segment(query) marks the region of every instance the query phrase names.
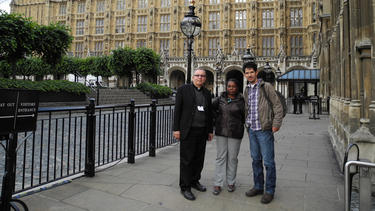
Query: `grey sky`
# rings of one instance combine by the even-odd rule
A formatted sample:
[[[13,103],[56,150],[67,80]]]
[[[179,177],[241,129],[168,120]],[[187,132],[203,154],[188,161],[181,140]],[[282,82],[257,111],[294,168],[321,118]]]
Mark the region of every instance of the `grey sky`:
[[[11,0],[5,0],[3,3],[3,0],[0,0],[1,4],[0,2],[0,9],[3,10],[4,10],[9,13],[10,11],[10,9],[9,5]]]

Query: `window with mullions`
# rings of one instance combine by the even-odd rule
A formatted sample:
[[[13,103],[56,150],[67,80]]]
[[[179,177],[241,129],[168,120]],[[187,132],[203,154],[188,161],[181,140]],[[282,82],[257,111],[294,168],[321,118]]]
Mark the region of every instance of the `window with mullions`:
[[[302,26],[303,17],[301,16],[303,15],[302,8],[291,8],[290,13],[290,22],[291,20],[290,24],[292,27],[301,26]]]
[[[274,27],[274,15],[273,10],[266,9],[268,10],[263,10],[262,13],[262,19],[263,17],[262,22],[263,20],[262,25],[265,28],[269,28]]]
[[[66,4],[60,4],[59,13],[59,15],[66,15]]]
[[[220,2],[220,0],[210,0],[209,3],[212,4],[219,4]]]
[[[103,12],[105,9],[105,2],[103,1],[97,1],[96,10],[96,12]]]
[[[77,42],[75,45],[75,57],[77,57],[82,58],[83,56],[84,50],[83,46],[83,42]]]
[[[213,30],[220,29],[220,12],[210,12],[209,15],[209,29]]]
[[[217,51],[219,46],[219,38],[209,38],[208,42],[209,41],[208,55],[211,57],[216,56]]]
[[[167,54],[168,56],[169,54],[169,39],[161,39],[160,42],[160,50],[164,50]]]
[[[263,56],[274,56],[274,37],[263,37],[262,40],[262,44]]]
[[[167,15],[161,15],[160,18],[160,30],[161,32],[165,32],[170,31],[170,16],[169,14]]]
[[[291,36],[290,39],[291,52],[291,56],[303,56],[303,39],[301,35],[297,36]]]
[[[245,3],[247,1],[245,0],[235,0],[235,3]]]
[[[191,0],[184,0],[184,4],[185,6],[189,6],[191,2]]]
[[[126,6],[125,7],[126,1],[124,0],[117,0],[117,10],[124,10]]]
[[[237,51],[239,55],[244,55],[246,51],[246,38],[244,37],[237,37],[239,38],[235,38],[235,48]]]
[[[246,10],[240,10],[235,12],[235,28],[239,29],[243,29],[246,28]]]
[[[148,0],[138,0],[138,8],[146,8],[148,6],[147,1]]]
[[[137,48],[146,47],[146,41],[144,40],[138,40],[136,46]]]
[[[115,41],[115,49],[122,48],[125,46],[124,43],[124,41]]]
[[[94,53],[93,51],[94,56],[98,56],[103,55],[103,41],[99,41],[95,42]]]
[[[79,13],[80,14],[85,12],[85,2],[78,2],[77,9],[77,13]]]
[[[170,0],[161,0],[161,7],[170,7]]]
[[[115,33],[125,33],[125,17],[117,17],[116,20],[116,26]]]
[[[76,35],[83,35],[84,33],[84,20],[77,20],[76,25]]]
[[[104,32],[104,19],[96,19],[96,34],[103,34]]]
[[[138,19],[137,32],[147,32],[147,16],[138,16]]]

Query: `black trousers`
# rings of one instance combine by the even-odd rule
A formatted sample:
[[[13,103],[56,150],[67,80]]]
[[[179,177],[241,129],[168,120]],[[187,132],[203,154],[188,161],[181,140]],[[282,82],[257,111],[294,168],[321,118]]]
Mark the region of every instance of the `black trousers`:
[[[188,135],[185,139],[180,141],[180,186],[181,190],[186,190],[191,188],[191,185],[199,181],[201,177],[201,172],[203,168],[204,163],[207,134],[206,128],[191,128]]]

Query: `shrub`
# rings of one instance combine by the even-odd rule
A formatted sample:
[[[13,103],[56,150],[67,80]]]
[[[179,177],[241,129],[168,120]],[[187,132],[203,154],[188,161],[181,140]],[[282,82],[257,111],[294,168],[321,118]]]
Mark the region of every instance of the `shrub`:
[[[87,93],[91,92],[89,88],[80,83],[72,82],[64,80],[53,80],[37,81],[19,80],[0,78],[0,88],[9,89],[19,89],[38,90],[44,92],[59,92],[63,91],[78,94]]]
[[[138,84],[136,88],[145,93],[149,95],[153,98],[164,98],[169,97],[172,93],[172,92],[171,88],[164,86],[159,85],[146,82]]]

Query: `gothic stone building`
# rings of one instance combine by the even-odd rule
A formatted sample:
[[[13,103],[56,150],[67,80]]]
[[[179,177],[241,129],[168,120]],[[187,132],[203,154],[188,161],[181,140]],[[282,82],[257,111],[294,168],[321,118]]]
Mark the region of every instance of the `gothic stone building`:
[[[298,69],[306,70],[317,68],[317,46],[320,23],[317,13],[321,0],[198,0],[195,5],[195,12],[202,22],[202,30],[199,36],[195,38],[193,45],[193,68],[201,67],[207,70],[207,87],[214,93],[223,91],[226,78],[235,77],[245,84],[241,68],[243,62],[241,58],[248,45],[255,55],[259,67],[264,66],[267,60],[275,72],[283,73]],[[79,57],[85,57],[89,55],[96,55],[109,54],[112,49],[127,46],[134,48],[141,47],[151,48],[161,54],[163,74],[160,78],[160,83],[176,88],[185,82],[187,65],[186,52],[186,38],[180,30],[180,23],[188,9],[191,0],[22,0],[11,0],[11,13],[19,13],[31,18],[39,24],[48,24],[52,22],[58,22],[68,25],[74,38],[70,54]],[[287,96],[292,96],[302,88],[307,82],[284,84],[282,90]]]
[[[330,1],[324,1],[321,16],[322,27],[321,29],[322,41],[320,57],[321,75],[321,96],[325,98],[331,96],[330,103],[331,107],[330,118],[330,127],[329,129],[332,143],[336,152],[336,156],[341,164],[343,161],[344,153],[349,144],[356,143],[360,146],[360,157],[375,162],[375,53],[374,49],[375,35],[375,0],[332,0]]]

